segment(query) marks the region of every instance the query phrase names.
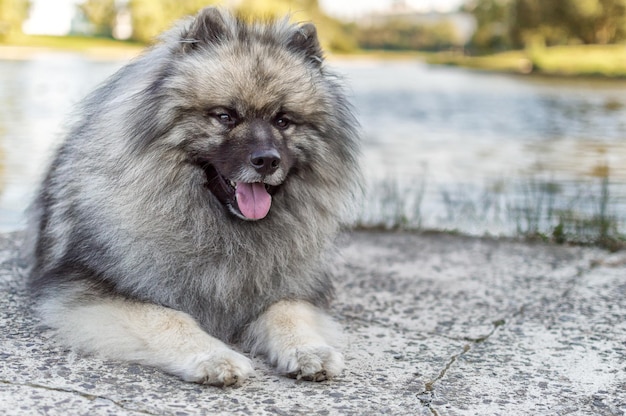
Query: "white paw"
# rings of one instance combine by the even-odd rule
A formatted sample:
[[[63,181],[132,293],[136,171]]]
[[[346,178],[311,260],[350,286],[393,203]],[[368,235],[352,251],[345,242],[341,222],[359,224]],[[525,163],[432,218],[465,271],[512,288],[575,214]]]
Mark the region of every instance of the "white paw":
[[[244,356],[236,352],[229,349],[219,349],[209,353],[205,353],[197,354],[189,358],[184,364],[179,375],[186,381],[217,386],[224,386],[239,385],[254,373],[251,360]]]
[[[284,356],[279,358],[277,364],[278,369],[289,376],[299,380],[314,381],[321,381],[329,379],[339,375],[344,367],[343,355],[330,346],[322,345],[324,346],[303,346],[289,352]]]

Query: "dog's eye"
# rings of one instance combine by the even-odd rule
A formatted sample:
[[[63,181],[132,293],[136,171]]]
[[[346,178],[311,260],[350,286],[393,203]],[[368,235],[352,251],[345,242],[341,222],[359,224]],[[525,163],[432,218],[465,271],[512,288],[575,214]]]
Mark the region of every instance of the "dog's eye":
[[[217,117],[220,122],[221,123],[225,125],[230,126],[234,125],[236,122],[235,118],[230,114],[226,113],[221,113],[217,115]]]
[[[211,114],[223,125],[229,127],[233,127],[237,124],[239,120],[235,111],[229,110],[219,109]]]
[[[274,125],[279,129],[283,130],[289,127],[292,123],[290,119],[288,118],[283,114],[278,114],[274,120]]]

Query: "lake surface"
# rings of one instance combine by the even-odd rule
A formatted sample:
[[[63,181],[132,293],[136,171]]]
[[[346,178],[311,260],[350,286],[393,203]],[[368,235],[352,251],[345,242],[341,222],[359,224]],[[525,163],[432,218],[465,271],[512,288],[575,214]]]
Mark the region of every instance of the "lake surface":
[[[512,234],[523,225],[528,206],[542,204],[540,209],[583,216],[593,215],[599,204],[608,203],[607,212],[617,219],[617,227],[622,227],[626,193],[626,82],[594,80],[567,80],[484,73],[455,68],[433,67],[414,61],[358,61],[332,61],[331,66],[344,76],[361,122],[364,135],[363,167],[368,195],[359,222],[368,225],[386,224],[392,216],[412,226],[453,229],[471,233]],[[105,78],[124,64],[120,61],[97,61],[73,54],[54,53],[19,61],[0,61],[0,230],[23,228],[23,212],[55,147],[62,136],[65,123],[73,105]]]

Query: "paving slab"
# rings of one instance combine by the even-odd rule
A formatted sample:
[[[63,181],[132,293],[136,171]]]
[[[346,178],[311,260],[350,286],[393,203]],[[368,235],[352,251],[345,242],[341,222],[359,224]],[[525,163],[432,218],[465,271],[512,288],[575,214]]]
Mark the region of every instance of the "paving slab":
[[[18,258],[19,234],[0,235],[0,415],[298,415],[302,414],[335,415],[626,415],[626,253],[610,253],[597,248],[569,247],[433,233],[418,234],[374,232],[353,232],[340,235],[336,259],[332,264],[338,293],[331,312],[345,329],[346,370],[339,378],[319,383],[299,382],[277,375],[260,357],[254,359],[257,375],[239,388],[219,388],[186,383],[152,368],[72,354],[55,344],[50,332],[37,324],[25,286],[26,264]]]

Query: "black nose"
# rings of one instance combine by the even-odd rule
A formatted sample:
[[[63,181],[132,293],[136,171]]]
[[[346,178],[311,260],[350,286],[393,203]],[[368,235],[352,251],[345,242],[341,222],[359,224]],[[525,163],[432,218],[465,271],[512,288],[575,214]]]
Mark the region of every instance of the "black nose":
[[[250,161],[251,165],[255,168],[257,172],[263,175],[269,175],[274,173],[278,168],[280,164],[281,159],[279,154],[276,149],[266,149],[254,151],[250,156]]]

